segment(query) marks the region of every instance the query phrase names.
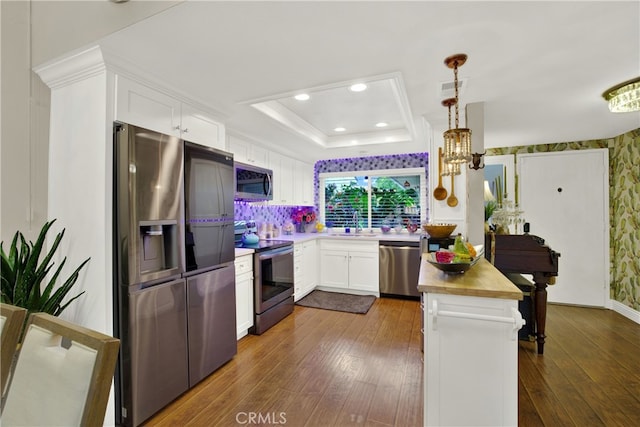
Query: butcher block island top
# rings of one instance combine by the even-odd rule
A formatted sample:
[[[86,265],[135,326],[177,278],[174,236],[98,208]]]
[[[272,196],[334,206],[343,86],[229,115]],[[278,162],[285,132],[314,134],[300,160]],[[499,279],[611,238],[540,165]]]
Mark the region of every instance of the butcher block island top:
[[[421,260],[420,271],[418,281],[418,291],[422,293],[434,293],[467,296],[522,300],[524,295],[519,289],[487,260],[483,258],[467,271],[460,274],[448,274],[439,270],[426,261],[424,254]]]

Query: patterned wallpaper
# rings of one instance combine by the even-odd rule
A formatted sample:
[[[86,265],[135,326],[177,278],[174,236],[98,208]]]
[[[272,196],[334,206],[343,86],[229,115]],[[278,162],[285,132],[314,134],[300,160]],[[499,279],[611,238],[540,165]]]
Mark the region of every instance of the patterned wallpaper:
[[[640,162],[640,127],[617,137],[606,139],[537,145],[487,149],[487,155],[496,155],[604,148],[609,150],[609,190],[610,232],[610,275],[611,281],[610,298],[640,312],[640,232]]]

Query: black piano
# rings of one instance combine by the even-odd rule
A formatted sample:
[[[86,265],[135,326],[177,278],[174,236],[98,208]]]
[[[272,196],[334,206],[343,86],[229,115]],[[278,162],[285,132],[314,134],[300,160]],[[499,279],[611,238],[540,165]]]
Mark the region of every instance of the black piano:
[[[547,285],[555,283],[555,278],[558,274],[558,260],[560,253],[554,251],[546,245],[544,239],[530,234],[514,235],[507,235],[488,233],[485,237],[485,257],[500,271],[508,277],[517,285],[522,285],[522,280],[529,282],[520,275],[522,274],[530,274],[534,277],[531,292],[532,310],[535,323],[531,329],[536,338],[538,354],[543,354],[544,350],[547,301]]]

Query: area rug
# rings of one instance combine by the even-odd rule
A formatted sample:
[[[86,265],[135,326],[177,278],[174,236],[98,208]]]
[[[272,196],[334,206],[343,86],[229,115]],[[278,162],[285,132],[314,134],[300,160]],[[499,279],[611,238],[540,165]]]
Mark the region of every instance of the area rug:
[[[377,297],[369,295],[365,296],[315,290],[297,302],[296,304],[301,306],[317,308],[329,310],[362,314],[366,314],[375,301]]]

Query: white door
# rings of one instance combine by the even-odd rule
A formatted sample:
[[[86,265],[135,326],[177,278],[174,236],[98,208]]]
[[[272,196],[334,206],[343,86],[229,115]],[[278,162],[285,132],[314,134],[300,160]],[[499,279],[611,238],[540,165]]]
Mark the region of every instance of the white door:
[[[550,248],[561,253],[556,284],[548,287],[548,301],[571,304],[604,307],[609,283],[608,270],[609,261],[608,214],[608,153],[606,149],[595,149],[545,153],[522,154],[517,156],[520,186],[520,199],[525,221],[530,223],[530,233],[543,238]]]

